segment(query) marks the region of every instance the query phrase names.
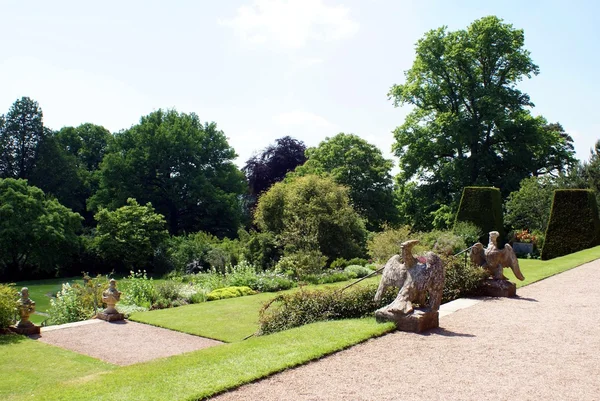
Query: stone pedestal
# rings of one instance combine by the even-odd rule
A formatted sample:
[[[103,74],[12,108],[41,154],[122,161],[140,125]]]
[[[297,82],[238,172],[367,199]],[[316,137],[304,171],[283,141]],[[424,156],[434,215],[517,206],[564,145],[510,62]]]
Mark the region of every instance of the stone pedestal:
[[[113,313],[99,312],[96,316],[96,318],[107,321],[109,322],[114,321],[124,320],[124,314],[120,313]]]
[[[24,335],[29,335],[40,334],[41,332],[41,327],[36,325],[29,321],[23,323],[19,322],[16,326],[11,326],[10,325],[9,330],[14,333]]]
[[[415,309],[411,314],[403,314],[391,312],[385,307],[375,311],[375,317],[378,322],[386,321],[390,321],[395,323],[398,330],[408,332],[420,333],[430,329],[439,327],[439,316],[438,311],[432,311],[425,309]]]
[[[494,279],[488,279],[483,282],[481,289],[481,295],[495,297],[516,297],[516,285],[508,280]]]

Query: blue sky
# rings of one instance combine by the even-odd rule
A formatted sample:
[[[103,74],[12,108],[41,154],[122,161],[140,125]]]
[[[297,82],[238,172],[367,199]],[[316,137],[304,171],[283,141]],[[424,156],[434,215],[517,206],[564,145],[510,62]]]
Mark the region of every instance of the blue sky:
[[[393,84],[403,82],[403,72],[411,67],[414,57],[414,44],[427,31],[446,24],[452,30],[464,28],[474,20],[487,15],[496,15],[525,30],[526,46],[542,73],[520,85],[536,105],[532,113],[544,115],[551,122],[560,122],[574,138],[578,158],[587,160],[590,148],[600,136],[600,123],[595,114],[600,103],[600,85],[596,75],[600,61],[600,6],[591,1],[473,1],[337,0],[111,1],[95,2],[73,1],[2,1],[0,20],[0,113],[6,113],[15,100],[26,95],[38,101],[44,112],[45,125],[54,129],[89,122],[102,125],[114,132],[138,123],[140,117],[162,107],[197,113],[203,121],[216,121],[238,153],[238,165],[279,137],[289,134],[311,146],[339,132],[355,133],[381,148],[386,156],[397,161],[390,153],[393,140],[392,130],[403,122],[409,108],[394,108],[386,94]]]

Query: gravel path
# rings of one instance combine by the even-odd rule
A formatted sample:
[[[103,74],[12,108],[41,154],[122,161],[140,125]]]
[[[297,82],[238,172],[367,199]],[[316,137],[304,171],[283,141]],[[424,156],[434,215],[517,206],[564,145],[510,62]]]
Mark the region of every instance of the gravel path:
[[[43,342],[61,347],[118,365],[128,365],[192,351],[221,344],[221,342],[205,338],[129,321],[106,322],[101,320],[92,320],[78,324],[64,325],[68,327],[58,329],[53,326],[43,329],[41,335],[32,337]]]
[[[423,335],[397,332],[369,341],[333,355],[220,395],[214,400],[344,400],[600,400],[600,265],[598,260],[518,290],[519,299],[489,299],[440,319],[440,328]]]

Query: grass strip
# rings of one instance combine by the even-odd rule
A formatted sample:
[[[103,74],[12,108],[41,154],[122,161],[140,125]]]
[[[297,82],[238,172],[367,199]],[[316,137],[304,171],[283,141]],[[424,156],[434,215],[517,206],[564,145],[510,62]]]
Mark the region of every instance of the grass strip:
[[[194,352],[121,368],[105,374],[92,377],[83,383],[70,381],[59,383],[49,388],[40,389],[33,395],[35,400],[146,400],[197,400],[222,392],[346,348],[368,339],[391,331],[395,328],[392,323],[379,324],[372,318],[320,322],[266,336],[256,337],[243,342],[231,343]]]
[[[522,272],[525,277],[524,281],[517,280],[510,269],[504,269],[504,275],[511,281],[517,284],[517,287],[522,287],[541,280],[555,275],[600,258],[600,246],[591,248],[557,258],[545,261],[534,259],[519,259],[519,264]]]
[[[83,377],[89,377],[104,372],[109,372],[117,367],[90,357],[39,342],[20,335],[0,335],[0,395],[0,399],[4,401],[16,399],[31,399],[31,393],[44,391],[58,383]]]

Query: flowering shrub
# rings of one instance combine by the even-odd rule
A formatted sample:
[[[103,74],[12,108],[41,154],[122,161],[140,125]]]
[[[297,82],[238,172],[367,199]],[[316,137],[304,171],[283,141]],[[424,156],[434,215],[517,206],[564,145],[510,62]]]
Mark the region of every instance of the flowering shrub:
[[[50,320],[52,324],[61,324],[85,320],[93,317],[95,310],[93,305],[85,305],[81,296],[83,287],[77,284],[72,286],[68,283],[64,283],[61,290],[57,293],[56,298],[50,300],[51,306],[49,312]]]
[[[523,243],[536,243],[537,239],[536,236],[531,233],[526,229],[524,229],[519,231],[515,231],[514,235],[515,237],[515,241]]]
[[[136,305],[149,308],[157,299],[156,292],[152,278],[148,278],[145,270],[135,272],[131,270],[124,287],[124,295],[121,301],[125,304]]]

